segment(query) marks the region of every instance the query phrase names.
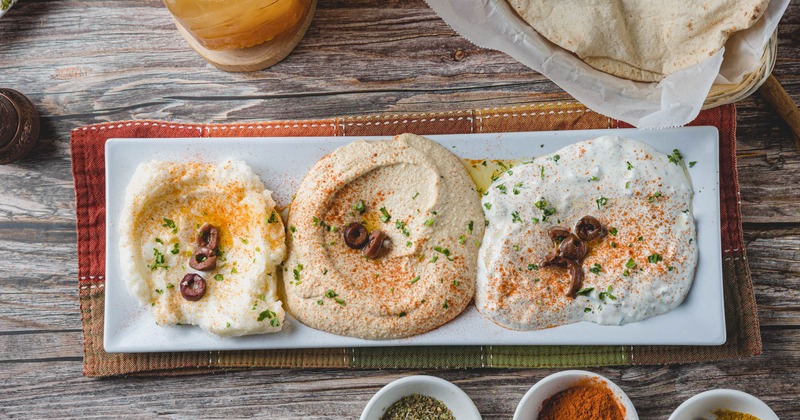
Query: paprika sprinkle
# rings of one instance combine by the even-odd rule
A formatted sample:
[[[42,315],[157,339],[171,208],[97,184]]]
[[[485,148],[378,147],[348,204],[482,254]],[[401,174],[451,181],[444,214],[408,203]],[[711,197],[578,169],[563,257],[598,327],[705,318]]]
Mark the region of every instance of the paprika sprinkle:
[[[595,378],[587,378],[580,381],[575,385],[557,393],[544,401],[538,415],[538,420],[559,420],[563,419],[586,420],[625,420],[625,409],[617,399],[613,393],[603,381]]]

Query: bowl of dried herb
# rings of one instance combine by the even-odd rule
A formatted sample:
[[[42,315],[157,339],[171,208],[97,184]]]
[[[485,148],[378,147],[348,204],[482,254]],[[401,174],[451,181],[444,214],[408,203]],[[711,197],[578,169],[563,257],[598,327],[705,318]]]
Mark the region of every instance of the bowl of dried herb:
[[[386,385],[371,398],[361,415],[360,420],[397,420],[401,419],[460,420],[480,420],[481,416],[471,399],[466,393],[453,383],[437,377],[422,375],[418,375],[398,379]]]

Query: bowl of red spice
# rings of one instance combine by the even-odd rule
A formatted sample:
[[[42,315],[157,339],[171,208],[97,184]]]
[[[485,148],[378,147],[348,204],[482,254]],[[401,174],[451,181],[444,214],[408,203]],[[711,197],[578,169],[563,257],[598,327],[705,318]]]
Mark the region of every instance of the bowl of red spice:
[[[545,420],[568,419],[597,420],[638,420],[638,416],[634,407],[627,395],[615,384],[603,376],[591,372],[578,370],[569,370],[550,375],[536,383],[524,396],[517,407],[513,420]]]

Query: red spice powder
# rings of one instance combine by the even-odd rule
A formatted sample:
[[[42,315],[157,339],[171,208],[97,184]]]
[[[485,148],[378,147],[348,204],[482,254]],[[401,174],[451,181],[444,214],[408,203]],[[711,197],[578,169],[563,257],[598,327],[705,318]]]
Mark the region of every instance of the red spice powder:
[[[596,378],[587,378],[580,381],[576,385],[555,394],[544,401],[538,415],[538,420],[563,420],[567,419],[578,420],[625,420],[625,409],[610,390],[605,382]]]

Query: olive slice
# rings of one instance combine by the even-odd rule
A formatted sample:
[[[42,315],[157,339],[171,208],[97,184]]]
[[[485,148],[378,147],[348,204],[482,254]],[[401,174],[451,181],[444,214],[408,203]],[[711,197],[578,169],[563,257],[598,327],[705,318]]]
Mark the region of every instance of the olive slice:
[[[572,260],[566,260],[567,268],[569,273],[571,277],[571,284],[565,295],[573,299],[577,296],[577,292],[582,288],[584,278],[584,274],[582,266],[576,262]]]
[[[585,242],[581,241],[576,235],[572,234],[562,241],[559,247],[559,255],[567,259],[579,262],[585,257],[588,251],[588,248]]]
[[[357,222],[351,223],[344,229],[343,234],[345,244],[350,248],[355,249],[361,249],[366,245],[369,238],[369,234],[365,226]]]
[[[585,216],[576,223],[575,229],[577,236],[582,240],[587,241],[591,241],[601,237],[605,234],[603,226],[597,219],[591,216]]]
[[[571,235],[569,229],[559,226],[553,226],[548,231],[548,235],[550,239],[554,242],[554,244],[558,246],[563,240]]]
[[[197,241],[198,248],[206,248],[211,250],[215,250],[218,246],[219,232],[217,228],[209,223],[205,223],[199,230],[198,234]]]
[[[212,270],[216,268],[216,262],[217,258],[215,252],[208,248],[199,248],[195,253],[189,260],[190,267],[196,270],[201,271],[208,271]]]
[[[187,273],[180,282],[180,290],[183,298],[190,301],[198,301],[204,296],[206,289],[206,282],[201,275],[192,273]]]
[[[382,256],[391,246],[391,241],[385,233],[378,229],[376,229],[370,233],[367,244],[363,249],[363,252],[366,257],[372,259],[376,259]]]
[[[559,255],[556,251],[554,251],[547,254],[539,265],[543,267],[553,266],[562,267],[562,268],[567,266],[567,260]]]

